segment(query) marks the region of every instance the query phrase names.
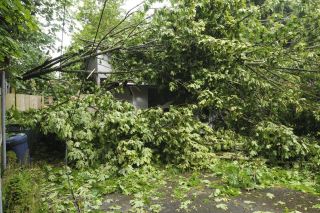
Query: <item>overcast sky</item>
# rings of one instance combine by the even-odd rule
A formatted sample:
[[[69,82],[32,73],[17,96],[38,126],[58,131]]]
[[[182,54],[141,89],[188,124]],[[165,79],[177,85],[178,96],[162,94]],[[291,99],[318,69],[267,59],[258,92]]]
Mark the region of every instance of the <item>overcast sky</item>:
[[[134,7],[144,1],[142,0],[125,0],[123,5],[121,8],[126,11],[127,11]],[[72,35],[72,34],[73,33],[65,32],[64,35],[64,39],[63,46],[65,50],[71,43]],[[56,47],[60,47],[61,45],[61,40],[60,42],[61,35],[61,31],[57,33],[57,37],[60,39],[56,41]],[[153,5],[153,8],[160,8],[168,4],[169,3],[157,3]],[[60,55],[61,53],[62,52],[58,52],[54,51],[56,52],[51,53],[52,57],[56,57]]]
[[[132,8],[142,2],[142,0],[126,0],[124,3],[123,7],[122,8],[126,10],[128,10]]]

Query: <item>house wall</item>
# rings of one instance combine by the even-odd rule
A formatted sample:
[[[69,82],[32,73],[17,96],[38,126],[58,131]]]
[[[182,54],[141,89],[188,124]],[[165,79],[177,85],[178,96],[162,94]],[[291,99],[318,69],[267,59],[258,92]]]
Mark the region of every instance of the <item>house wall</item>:
[[[145,109],[148,108],[148,88],[146,87],[132,86],[131,89],[133,93],[133,105],[137,108],[141,109]]]
[[[135,86],[128,86],[121,92],[114,92],[113,94],[115,98],[119,100],[123,100],[128,102],[134,105],[135,108],[139,109],[143,109],[148,108],[148,89],[147,87]]]
[[[143,109],[148,108],[149,104],[148,103],[148,87],[144,86],[129,85],[121,92],[114,92],[113,94],[117,100],[123,100],[133,104],[136,108]],[[108,78],[110,74],[106,74],[100,73],[99,72],[104,72],[108,73],[112,72],[112,67],[110,63],[109,62],[109,56],[105,54],[104,55],[100,55],[92,58],[89,60],[89,69],[90,71],[94,69],[96,69],[97,74],[95,74],[96,82],[99,87],[100,85],[102,80]]]
[[[97,69],[97,58],[95,57],[91,57],[88,61],[88,70],[91,71],[94,69]]]
[[[112,70],[111,64],[109,63],[109,59],[108,55],[100,55],[98,56],[97,57],[97,72],[111,72]],[[111,74],[105,74],[99,73],[96,75],[96,79],[97,85],[100,85],[101,83],[101,79],[106,79]]]
[[[123,100],[129,102],[129,103],[133,103],[133,97],[130,92],[129,88],[125,88],[123,91],[119,92],[113,92],[113,96],[117,99],[119,100]]]

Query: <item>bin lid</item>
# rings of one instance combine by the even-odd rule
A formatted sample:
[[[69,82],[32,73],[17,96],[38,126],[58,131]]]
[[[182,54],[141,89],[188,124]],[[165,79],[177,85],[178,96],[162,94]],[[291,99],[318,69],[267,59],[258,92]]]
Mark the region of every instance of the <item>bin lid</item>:
[[[6,144],[15,146],[16,145],[22,144],[23,143],[27,143],[27,135],[24,133],[20,133],[16,134],[10,137],[6,140]]]

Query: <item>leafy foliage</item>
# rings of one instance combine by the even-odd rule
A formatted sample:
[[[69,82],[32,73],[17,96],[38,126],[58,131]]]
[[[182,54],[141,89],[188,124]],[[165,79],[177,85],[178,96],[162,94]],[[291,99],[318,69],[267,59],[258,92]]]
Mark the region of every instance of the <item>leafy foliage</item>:
[[[56,36],[57,31],[61,29],[62,21],[70,25],[70,24],[63,16],[64,7],[68,7],[72,1],[66,0],[67,1],[58,0],[54,1],[48,0],[2,0],[0,8],[0,43],[1,47],[0,54],[0,69],[9,73],[7,76],[11,87],[16,89],[17,93],[40,94],[52,94],[49,83],[42,79],[34,79],[30,82],[25,82],[21,80],[21,74],[26,70],[31,69],[38,64],[44,62],[51,56],[48,55],[58,49],[54,45],[57,39]],[[70,20],[68,10],[66,10],[65,17]]]
[[[268,119],[277,123],[280,119],[287,126],[299,125],[297,121],[285,122],[283,117],[291,107],[298,112],[304,111],[309,112],[318,111],[318,94],[311,85],[317,85],[316,80],[319,74],[316,63],[311,62],[310,55],[318,57],[318,50],[309,45],[319,42],[316,38],[316,26],[318,22],[317,5],[312,1],[234,1],[208,0],[196,1],[176,0],[171,2],[171,6],[158,10],[155,14],[151,23],[151,27],[142,38],[146,41],[155,41],[159,48],[152,48],[142,52],[122,52],[114,57],[114,66],[120,70],[143,70],[139,72],[131,72],[126,78],[149,82],[175,91],[185,98],[184,102],[197,104],[205,111],[210,111],[215,118],[214,126],[218,128],[224,127],[246,135],[260,122]],[[314,131],[309,128],[308,134]]]
[[[318,46],[319,4],[311,0],[280,1],[212,0],[172,0],[170,6],[156,11],[150,22],[146,21],[145,13],[140,11],[117,30],[108,32],[119,20],[120,15],[119,6],[122,1],[114,1],[108,5],[106,10],[112,14],[111,18],[102,17],[102,32],[97,34],[98,39],[108,36],[100,41],[106,50],[121,44],[121,50],[111,55],[114,70],[124,70],[124,75],[110,75],[109,81],[125,81],[132,79],[137,82],[149,83],[176,92],[177,96],[173,103],[184,103],[187,107],[171,107],[167,113],[161,109],[135,110],[131,104],[114,100],[111,93],[103,91],[99,93],[82,97],[67,97],[51,107],[32,114],[22,122],[38,128],[45,134],[53,134],[68,146],[68,158],[77,169],[73,172],[47,167],[46,174],[48,181],[41,192],[46,203],[44,211],[66,211],[74,208],[69,193],[67,172],[71,177],[71,183],[81,207],[89,211],[98,210],[102,200],[102,195],[116,191],[126,194],[133,194],[135,198],[131,205],[136,209],[143,209],[148,201],[146,194],[154,190],[154,185],[159,184],[165,175],[151,166],[166,166],[185,170],[207,170],[220,179],[214,182],[202,181],[197,174],[178,180],[178,187],[173,191],[176,197],[184,199],[191,188],[206,183],[213,189],[213,196],[238,195],[242,188],[257,188],[278,185],[319,194],[319,172],[320,159],[319,134],[320,118],[319,113],[319,50]],[[96,5],[90,0],[85,0],[77,18],[85,24],[84,29],[75,36],[70,52],[74,49],[84,49],[75,61],[82,63],[81,57],[95,36],[101,4]],[[265,158],[270,165],[288,165],[298,167],[301,162],[316,173],[295,168],[287,170],[277,167],[269,168],[264,161],[256,158]],[[232,162],[218,159],[225,156],[219,152],[234,152],[244,159],[231,158]],[[208,119],[212,128],[196,119],[194,112]],[[139,36],[130,38],[134,29],[139,29]],[[187,209],[190,201],[184,200],[181,209]],[[81,68],[80,64],[71,68]]]
[[[211,170],[216,176],[220,177],[225,185],[221,185],[220,181],[210,184],[214,188],[218,188],[227,195],[237,195],[237,190],[235,189],[244,188],[250,189],[257,188],[266,188],[272,186],[284,186],[289,188],[317,194],[320,192],[318,187],[319,181],[317,178],[317,174],[306,170],[302,170],[296,169],[287,170],[277,167],[270,168],[266,165],[264,161],[259,159],[252,161],[248,162],[244,161],[216,161],[216,163],[211,166]]]
[[[299,158],[303,158],[309,152],[306,141],[300,139],[294,134],[292,129],[282,125],[278,125],[274,123],[270,122],[260,122],[256,128],[256,137],[257,141],[253,140],[249,149],[253,155],[257,155],[263,156],[273,162],[282,162]]]
[[[30,8],[31,6],[29,1],[23,2],[19,0],[3,0],[0,9],[1,13],[0,17],[1,21],[0,30],[0,35],[1,33],[0,40],[1,49],[0,56],[0,63],[2,64],[6,57],[12,56],[17,57],[21,53],[19,50],[19,43],[15,39],[21,34],[27,33],[28,30],[32,31],[36,29],[35,21],[31,14]]]
[[[100,24],[98,34],[97,30],[103,6],[102,2],[91,0],[84,0],[82,5],[77,5],[78,11],[76,15],[76,20],[80,22],[83,27],[80,32],[76,33],[73,38],[73,43],[71,49],[81,48],[89,43],[94,41],[95,34],[97,34],[97,38],[98,40],[102,38],[104,33],[107,32],[115,25],[120,21],[120,11],[121,13],[120,6],[123,0],[116,0],[108,2],[104,10],[104,14],[102,16]]]
[[[36,212],[40,205],[39,203],[40,197],[38,193],[40,189],[42,173],[38,168],[29,169],[13,167],[6,171],[4,181],[4,207],[5,212],[21,213],[22,212]]]
[[[39,122],[41,130],[46,134],[52,133],[67,144],[69,151],[68,156],[75,164],[77,168],[83,168],[91,165],[111,163],[128,172],[134,168],[152,164],[154,162],[169,164],[173,164],[182,169],[187,169],[191,168],[198,169],[206,168],[210,163],[214,156],[211,152],[210,144],[213,144],[215,138],[212,130],[206,125],[194,119],[192,110],[187,108],[172,108],[169,112],[165,112],[161,109],[135,110],[131,104],[114,100],[111,94],[107,94],[89,95],[79,100],[75,98],[67,104],[61,105],[57,104],[52,110],[48,109],[43,110],[34,121]]]
[[[103,199],[103,195],[118,192],[126,195],[130,195],[134,198],[131,203],[133,211],[139,211],[147,210],[148,206],[152,207],[151,203],[152,198],[158,199],[162,197],[161,193],[164,187],[173,187],[172,195],[181,201],[181,205],[191,203],[187,199],[191,192],[195,192],[203,187],[207,187],[212,190],[212,197],[219,198],[224,198],[241,194],[241,189],[267,188],[273,186],[283,186],[293,189],[316,194],[320,193],[317,187],[319,184],[315,178],[315,173],[299,170],[286,170],[279,168],[268,168],[263,161],[256,161],[252,162],[216,160],[211,166],[209,173],[202,174],[198,172],[194,172],[190,174],[182,173],[178,171],[173,167],[166,169],[155,167],[149,167],[139,168],[129,174],[121,176],[110,167],[106,166],[99,167],[98,169],[88,169],[85,171],[76,171],[70,173],[76,198],[80,203],[82,209],[89,212],[98,209]],[[70,192],[67,189],[66,177],[64,171],[53,168],[47,168],[47,174],[48,182],[42,191],[48,194],[43,203],[47,208],[63,211],[67,209],[74,211],[73,201],[68,198]],[[211,176],[220,178],[218,179],[207,179]]]

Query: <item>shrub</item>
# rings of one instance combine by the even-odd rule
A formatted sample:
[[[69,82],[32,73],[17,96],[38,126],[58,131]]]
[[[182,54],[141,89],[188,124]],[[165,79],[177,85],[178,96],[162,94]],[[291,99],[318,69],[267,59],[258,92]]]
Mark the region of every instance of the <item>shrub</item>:
[[[239,151],[243,150],[243,146],[247,143],[247,138],[231,130],[227,130],[221,129],[216,131],[215,132],[216,141],[213,146],[213,147],[215,151],[226,151],[230,152]]]
[[[276,124],[271,122],[261,122],[256,126],[255,133],[256,133],[255,138],[257,140],[252,140],[249,144],[248,150],[249,150],[251,155],[255,156],[256,155],[263,156],[271,162],[276,163],[292,160],[303,157],[308,153],[308,148],[306,143],[293,133],[293,129],[285,126]]]
[[[14,168],[7,170],[4,176],[4,211],[12,213],[28,213],[39,212],[39,207],[40,199],[38,185],[34,182],[38,182],[41,175],[39,175],[39,170],[31,168]]]
[[[308,156],[309,166],[312,169],[316,171],[320,171],[320,144],[319,144],[315,141],[312,142],[308,145],[310,151]]]

